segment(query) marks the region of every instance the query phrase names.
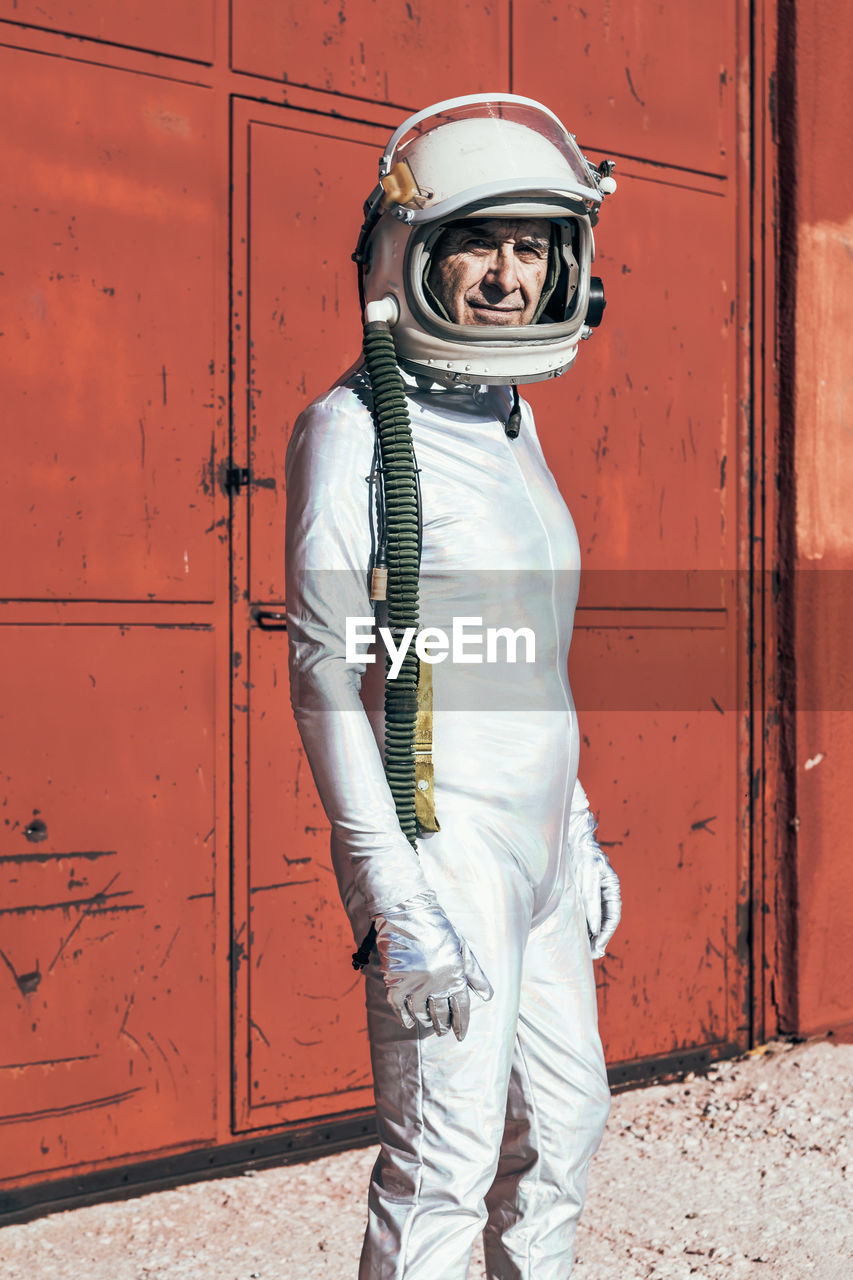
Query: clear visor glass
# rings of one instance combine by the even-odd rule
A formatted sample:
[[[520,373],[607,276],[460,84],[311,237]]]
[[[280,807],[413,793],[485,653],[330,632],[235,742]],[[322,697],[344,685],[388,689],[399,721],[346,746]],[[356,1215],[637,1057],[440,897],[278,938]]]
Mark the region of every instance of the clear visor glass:
[[[476,345],[501,342],[525,345],[566,339],[576,334],[584,323],[588,304],[592,238],[587,220],[571,218],[552,223],[547,261],[532,314],[499,324],[495,321],[477,323],[477,310],[467,311],[468,319],[452,319],[459,311],[453,304],[457,283],[466,298],[469,287],[474,302],[485,300],[500,306],[502,300],[489,287],[483,294],[476,264],[470,276],[452,279],[449,286],[442,280],[440,266],[443,234],[464,228],[464,222],[418,230],[410,240],[406,253],[404,272],[406,295],[409,310],[426,332],[442,339]],[[527,294],[520,286],[507,301],[507,311],[523,313]]]

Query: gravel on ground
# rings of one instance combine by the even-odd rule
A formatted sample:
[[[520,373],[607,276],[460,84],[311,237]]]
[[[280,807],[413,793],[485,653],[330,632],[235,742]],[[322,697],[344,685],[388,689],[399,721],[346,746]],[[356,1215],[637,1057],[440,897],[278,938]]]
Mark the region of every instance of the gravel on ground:
[[[828,1039],[809,1043],[773,1042],[741,1058],[718,1064],[709,1074],[616,1095],[604,1142],[592,1165],[587,1202],[578,1235],[573,1280],[849,1280],[853,1275],[853,1211],[849,1136],[853,1114],[853,1046]],[[122,1201],[75,1209],[0,1229],[0,1278],[13,1280],[355,1280],[374,1146],[293,1165],[197,1183]],[[475,1247],[468,1280],[485,1280],[481,1249]]]

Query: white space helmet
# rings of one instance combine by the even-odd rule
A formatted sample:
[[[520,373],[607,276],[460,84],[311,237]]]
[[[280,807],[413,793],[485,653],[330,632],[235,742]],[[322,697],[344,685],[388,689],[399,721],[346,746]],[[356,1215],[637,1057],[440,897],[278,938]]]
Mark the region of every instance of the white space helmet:
[[[384,319],[391,322],[398,359],[414,372],[444,383],[526,383],[560,375],[574,362],[579,343],[601,319],[604,303],[600,282],[590,277],[594,248],[592,229],[604,196],[615,189],[610,160],[594,167],[555,115],[531,99],[503,93],[454,98],[410,116],[393,134],[380,161],[379,183],[365,204],[365,220],[354,257],[359,264],[362,305],[367,319]],[[552,227],[548,274],[535,323],[520,326],[460,325],[449,318],[427,284],[432,252],[446,226],[464,218],[549,218]]]

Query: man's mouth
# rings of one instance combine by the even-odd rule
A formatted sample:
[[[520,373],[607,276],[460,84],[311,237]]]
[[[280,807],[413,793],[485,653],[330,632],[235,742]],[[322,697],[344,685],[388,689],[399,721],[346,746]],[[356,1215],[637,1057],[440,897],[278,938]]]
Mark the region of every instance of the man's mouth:
[[[500,323],[522,314],[523,308],[518,306],[500,306],[477,302],[468,302],[469,309],[482,319],[488,321],[493,319]]]

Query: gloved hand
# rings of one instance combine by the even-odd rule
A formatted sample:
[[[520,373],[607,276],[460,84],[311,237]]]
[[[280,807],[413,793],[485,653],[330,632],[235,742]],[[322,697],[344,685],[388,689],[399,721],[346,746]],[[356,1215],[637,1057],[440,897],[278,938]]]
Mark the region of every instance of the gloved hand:
[[[375,916],[377,945],[387,998],[406,1028],[414,1027],[416,1021],[442,1035],[452,1028],[458,1040],[464,1039],[469,1025],[470,1007],[469,987],[485,1000],[492,999],[493,989],[464,940],[456,932],[438,903],[434,891],[419,894]]]
[[[581,813],[572,815],[569,852],[571,871],[585,910],[593,959],[601,958],[621,918],[621,896],[619,880],[606,855],[594,838],[597,823],[588,809]]]

